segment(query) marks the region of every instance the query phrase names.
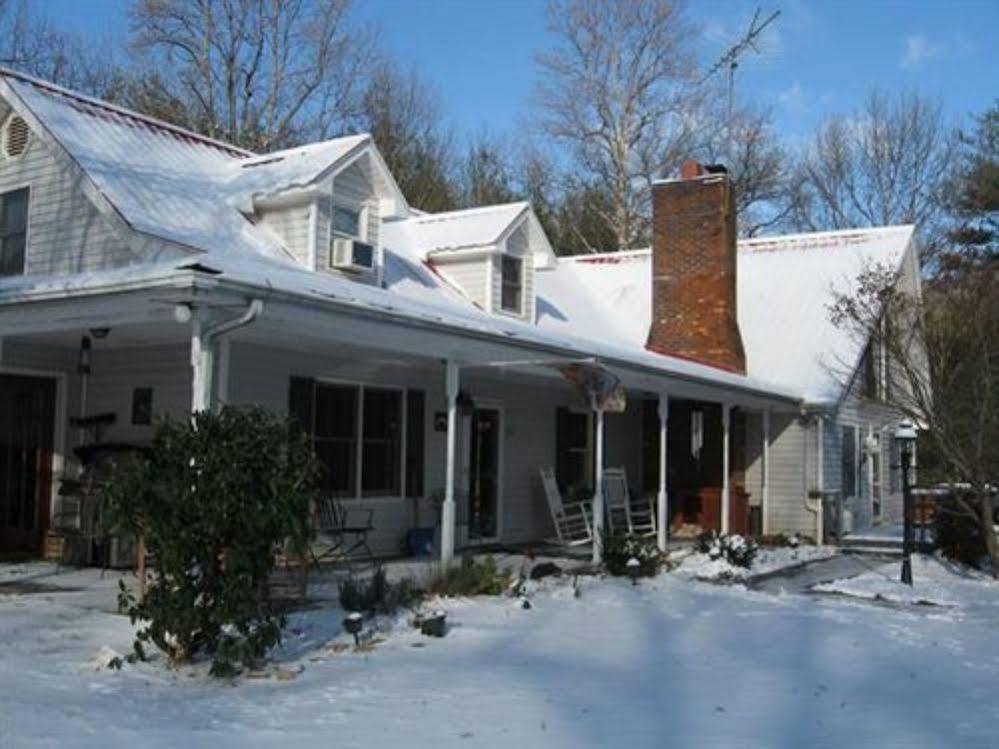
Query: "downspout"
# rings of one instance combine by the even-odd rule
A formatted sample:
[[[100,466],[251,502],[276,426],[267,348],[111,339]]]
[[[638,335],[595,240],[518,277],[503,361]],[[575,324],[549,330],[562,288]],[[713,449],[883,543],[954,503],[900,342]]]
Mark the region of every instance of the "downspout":
[[[804,440],[806,491],[804,499],[805,508],[815,515],[816,545],[823,545],[824,526],[823,507],[824,481],[824,415],[815,415],[814,420],[817,430],[817,443],[816,458],[817,462],[816,475],[816,488],[817,494],[815,498],[810,497],[811,491],[807,489],[808,449],[808,437]]]
[[[204,325],[201,310],[193,310],[192,327],[191,362],[193,371],[192,386],[192,413],[211,409],[211,400],[214,356],[213,345],[221,337],[237,329],[251,324],[261,313],[264,305],[262,300],[254,298],[240,316],[208,326]],[[179,313],[177,319],[183,318],[183,313]]]

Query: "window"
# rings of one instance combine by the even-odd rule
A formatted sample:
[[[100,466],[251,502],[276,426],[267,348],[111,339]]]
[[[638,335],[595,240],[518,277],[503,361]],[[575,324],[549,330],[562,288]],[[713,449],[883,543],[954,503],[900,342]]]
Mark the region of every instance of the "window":
[[[132,400],[131,421],[132,425],[149,426],[152,422],[153,389],[149,387],[141,387],[133,389]]]
[[[386,390],[365,388],[363,392],[362,467],[362,496],[400,496],[401,462],[402,391]]]
[[[841,490],[844,498],[856,496],[857,472],[857,460],[855,427],[843,426],[841,430]]]
[[[23,275],[25,268],[25,256],[29,191],[27,187],[0,195],[0,276]]]
[[[501,308],[505,311],[520,313],[522,309],[522,259],[504,254],[501,260]]]
[[[362,211],[342,206],[334,205],[332,209],[332,228],[334,233],[340,235],[359,239],[363,238],[361,233],[362,225]]]
[[[575,412],[561,406],[556,412],[556,480],[561,491],[567,499],[577,498],[591,488],[591,460],[590,417],[588,412]]]
[[[901,489],[901,462],[900,443],[894,436],[890,436],[889,485],[889,492],[896,495]]]
[[[353,497],[357,495],[357,456],[359,432],[358,405],[359,387],[353,386],[317,385],[315,393],[315,421],[314,444],[317,455],[324,468],[321,488],[337,497]]]
[[[397,497],[403,495],[403,471],[405,467],[405,496],[422,496],[424,480],[424,421],[425,399],[423,391],[394,389],[360,385],[318,383],[308,378],[291,377],[289,411],[306,433],[311,434],[316,453],[322,466],[321,489],[330,495],[345,498],[370,497]]]

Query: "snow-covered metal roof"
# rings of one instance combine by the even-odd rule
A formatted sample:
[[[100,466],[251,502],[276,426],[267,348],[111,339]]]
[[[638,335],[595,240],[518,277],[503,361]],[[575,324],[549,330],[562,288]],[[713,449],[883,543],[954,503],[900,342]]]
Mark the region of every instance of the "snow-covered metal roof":
[[[386,172],[391,193],[399,191],[368,136],[351,136],[260,156],[16,73],[0,71],[0,91],[93,184],[97,197],[131,229],[201,252],[188,260],[160,258],[138,266],[67,277],[28,276],[4,281],[5,302],[162,277],[164,273],[211,267],[217,279],[295,295],[305,304],[318,298],[395,315],[401,319],[431,321],[443,327],[628,363],[639,369],[722,387],[733,387],[790,400],[825,396],[819,355],[848,356],[848,346],[827,320],[824,299],[834,281],[851,282],[867,257],[887,261],[904,251],[913,233],[910,227],[844,232],[741,242],[739,256],[739,314],[749,365],[748,377],[647,351],[644,346],[651,317],[649,251],[556,260],[528,202],[436,214],[411,211],[399,193],[404,219],[383,222],[384,289],[335,274],[311,271],[297,264],[273,235],[251,223],[238,208],[257,195],[270,195],[308,185],[371,147],[378,170]],[[427,259],[495,245],[525,224],[536,263],[537,321],[520,321],[481,310],[434,271]]]
[[[913,237],[912,225],[740,240],[738,247],[737,290],[738,317],[750,377],[794,390],[807,402],[826,403],[838,399],[842,386],[836,370],[858,361],[861,343],[831,322],[828,308],[836,292],[850,293],[856,289],[858,275],[870,263],[882,263],[898,269]],[[537,274],[538,326],[554,331],[586,329],[588,336],[615,341],[637,348],[644,347],[652,319],[650,249],[560,259],[557,269]]]

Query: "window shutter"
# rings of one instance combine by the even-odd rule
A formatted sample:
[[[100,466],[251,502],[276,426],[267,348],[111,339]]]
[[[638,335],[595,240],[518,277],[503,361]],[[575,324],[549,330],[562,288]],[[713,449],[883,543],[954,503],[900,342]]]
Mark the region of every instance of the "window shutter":
[[[314,433],[315,387],[315,381],[309,378],[293,376],[290,379],[288,412],[290,417],[297,422],[306,433],[310,435]]]
[[[406,399],[406,477],[405,496],[411,498],[418,498],[424,496],[425,418],[425,393],[421,390],[407,390]]]

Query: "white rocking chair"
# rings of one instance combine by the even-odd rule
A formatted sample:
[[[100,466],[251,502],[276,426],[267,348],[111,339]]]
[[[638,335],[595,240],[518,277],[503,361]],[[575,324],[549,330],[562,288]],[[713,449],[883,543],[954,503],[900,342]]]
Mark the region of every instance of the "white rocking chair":
[[[550,466],[539,468],[549,508],[559,543],[566,546],[578,546],[592,543],[592,504],[586,501],[564,504],[556,481],[554,469]]]
[[[656,511],[653,502],[633,504],[629,492],[624,468],[605,468],[603,474],[603,494],[610,532],[615,533],[627,532],[634,535],[647,536],[656,535]]]

